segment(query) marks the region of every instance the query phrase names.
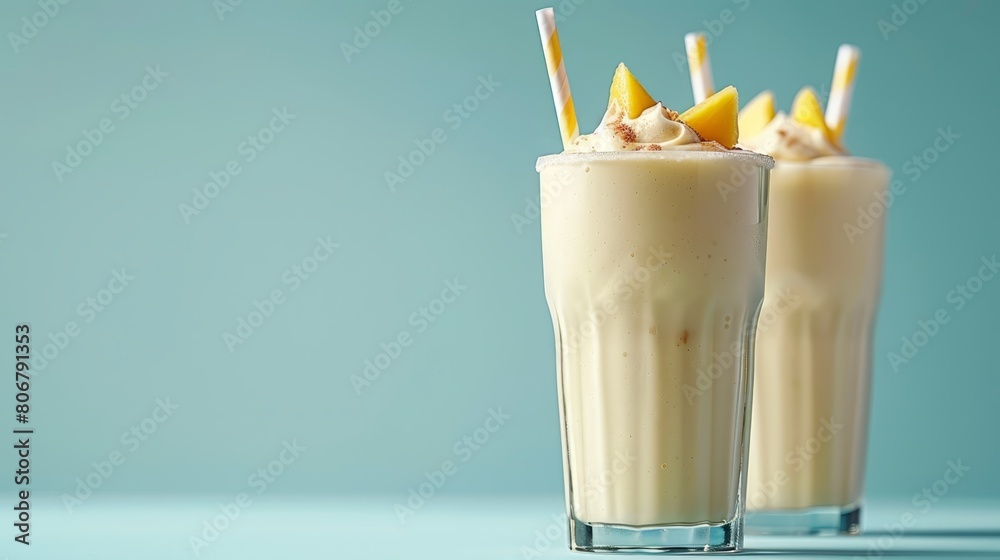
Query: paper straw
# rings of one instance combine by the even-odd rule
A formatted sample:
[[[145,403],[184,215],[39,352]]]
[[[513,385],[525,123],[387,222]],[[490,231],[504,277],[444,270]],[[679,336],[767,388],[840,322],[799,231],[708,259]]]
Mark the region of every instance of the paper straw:
[[[544,53],[561,134],[564,147],[568,147],[579,135],[578,123],[569,83],[557,32],[554,12],[552,7],[536,11],[536,16]]]
[[[707,37],[702,33],[688,33],[685,37],[685,44],[687,52],[690,74],[695,103],[700,103],[715,93],[712,73],[707,48]]]
[[[857,47],[849,44],[844,44],[839,47],[835,65],[835,70],[830,95],[825,115],[825,119],[835,141],[840,142],[849,113],[856,79],[856,72],[861,53]]]

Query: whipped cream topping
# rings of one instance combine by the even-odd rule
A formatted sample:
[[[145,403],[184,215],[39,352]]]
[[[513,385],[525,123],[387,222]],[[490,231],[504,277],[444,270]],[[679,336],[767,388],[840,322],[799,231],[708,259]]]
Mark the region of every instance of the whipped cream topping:
[[[779,112],[769,124],[757,135],[740,141],[740,147],[757,152],[769,155],[778,160],[793,161],[805,161],[828,156],[842,156],[848,154],[843,148],[832,143],[821,130],[797,122],[784,113]]]
[[[602,121],[594,133],[578,137],[564,152],[570,153],[595,152],[643,151],[658,151],[666,148],[675,149],[711,149],[726,150],[720,145],[713,142],[704,142],[694,130],[679,120],[677,113],[666,108],[660,102],[645,110],[637,119],[630,119],[615,106],[609,108]]]

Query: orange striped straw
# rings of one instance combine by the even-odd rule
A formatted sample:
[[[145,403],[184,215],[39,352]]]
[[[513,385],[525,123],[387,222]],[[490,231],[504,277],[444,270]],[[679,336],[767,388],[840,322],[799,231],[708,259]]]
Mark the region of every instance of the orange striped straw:
[[[544,53],[564,148],[568,147],[579,135],[579,128],[557,31],[554,12],[552,7],[536,11],[536,16]]]

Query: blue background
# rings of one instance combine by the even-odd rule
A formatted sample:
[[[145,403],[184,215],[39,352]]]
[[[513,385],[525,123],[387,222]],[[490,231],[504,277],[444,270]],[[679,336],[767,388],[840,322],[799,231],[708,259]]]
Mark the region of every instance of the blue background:
[[[49,493],[54,507],[117,449],[126,459],[79,508],[124,494],[236,494],[293,439],[306,449],[267,489],[272,495],[364,495],[387,512],[448,459],[458,465],[440,495],[562,493],[551,324],[543,296],[538,222],[517,228],[512,218],[538,197],[534,159],[560,147],[533,11],[545,5],[526,1],[469,3],[409,0],[361,51],[346,57],[343,46],[389,2],[245,1],[220,17],[210,1],[146,3],[107,0],[68,3],[24,45],[0,47],[1,121],[0,315],[11,335],[0,356],[12,365],[14,324],[31,322],[35,355],[72,320],[81,332],[33,375],[33,491]],[[745,99],[772,88],[785,109],[801,85],[828,86],[837,45],[851,41],[864,51],[846,142],[853,152],[885,161],[908,188],[891,207],[887,230],[884,296],[878,323],[867,494],[905,500],[941,476],[948,460],[960,459],[973,469],[951,492],[956,496],[1000,498],[1000,449],[995,444],[1000,286],[990,282],[959,312],[945,298],[1000,249],[995,151],[998,82],[992,61],[1000,3],[981,0],[929,1],[885,36],[877,23],[893,16],[893,1],[806,2],[793,0],[576,2],[563,2],[559,27],[582,130],[596,127],[616,63],[625,60],[656,98],[681,111],[693,103],[687,71],[674,62],[688,30],[720,31],[710,47],[717,84],[736,84]],[[952,320],[896,372],[887,356],[941,307]],[[276,288],[285,298],[244,343],[228,348],[223,336]],[[439,127],[447,138],[408,179],[390,189],[384,176]],[[52,165],[106,117],[115,127],[72,172],[57,177]],[[351,380],[404,330],[413,340],[375,381],[357,391]],[[232,159],[243,169],[200,213],[185,219],[180,210]],[[283,107],[296,116],[252,162],[238,148]],[[120,437],[166,398],[180,407],[133,451]],[[915,181],[903,165],[932,145],[941,126],[961,137]],[[77,308],[102,290],[121,267],[136,278],[89,322]],[[341,245],[293,291],[284,273],[311,255],[321,236]],[[169,74],[123,120],[114,100],[141,84],[148,65]],[[423,330],[410,320],[453,280],[468,288]],[[481,426],[493,408],[511,416],[483,447],[468,454],[454,446]],[[39,5],[22,0],[0,4],[0,31],[17,33]],[[500,85],[457,123],[451,108],[475,93],[481,78]],[[6,382],[0,394],[5,425],[13,427],[13,388]],[[2,462],[13,465],[14,453],[3,443]],[[0,488],[8,496],[13,480],[4,475]],[[714,23],[729,8],[736,21]]]

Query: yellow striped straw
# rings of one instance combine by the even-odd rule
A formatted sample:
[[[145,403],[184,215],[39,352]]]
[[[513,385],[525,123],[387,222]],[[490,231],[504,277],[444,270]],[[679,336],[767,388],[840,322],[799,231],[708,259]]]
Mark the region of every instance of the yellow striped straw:
[[[702,33],[688,33],[685,37],[685,43],[693,92],[696,104],[715,94],[712,72],[708,53],[706,36]]]
[[[536,16],[544,53],[564,148],[569,146],[579,135],[579,127],[557,31],[554,12],[552,7],[536,11]]]
[[[856,78],[857,69],[861,53],[858,47],[844,43],[839,48],[836,60],[834,76],[825,116],[826,123],[832,134],[835,141],[839,143],[842,137],[847,119],[849,115]]]

